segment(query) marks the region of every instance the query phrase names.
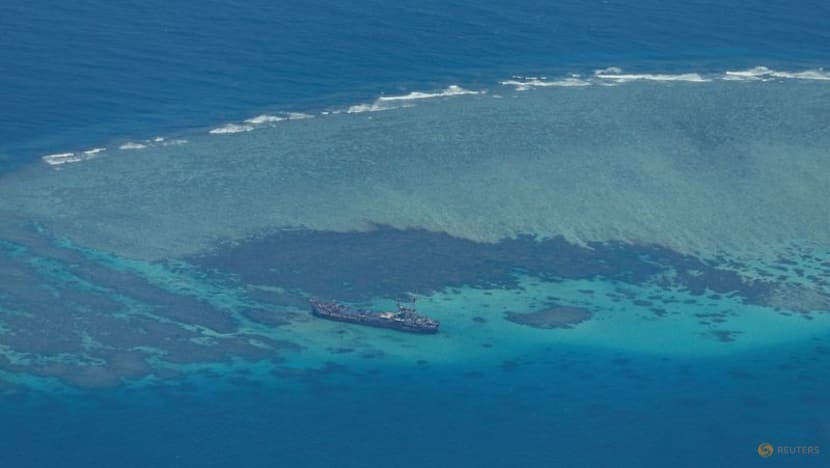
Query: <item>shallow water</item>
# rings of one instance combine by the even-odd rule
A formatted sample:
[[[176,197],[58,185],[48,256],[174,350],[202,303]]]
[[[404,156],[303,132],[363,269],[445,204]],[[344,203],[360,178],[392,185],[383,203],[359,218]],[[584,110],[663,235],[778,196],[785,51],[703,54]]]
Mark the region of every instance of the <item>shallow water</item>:
[[[1,210],[17,211],[82,243],[138,258],[178,257],[203,251],[219,240],[237,240],[287,227],[344,231],[367,228],[373,223],[402,228],[422,228],[484,243],[523,234],[544,237],[564,236],[573,243],[614,240],[664,245],[680,251],[714,255],[722,253],[775,257],[792,243],[827,245],[830,227],[823,200],[828,197],[825,123],[830,112],[826,80],[726,81],[719,79],[708,82],[633,82],[614,86],[592,85],[517,92],[498,88],[472,95],[400,101],[417,105],[378,112],[332,114],[273,123],[249,132],[190,136],[186,142],[146,142],[146,148],[101,151],[80,162],[33,168],[3,180]]]

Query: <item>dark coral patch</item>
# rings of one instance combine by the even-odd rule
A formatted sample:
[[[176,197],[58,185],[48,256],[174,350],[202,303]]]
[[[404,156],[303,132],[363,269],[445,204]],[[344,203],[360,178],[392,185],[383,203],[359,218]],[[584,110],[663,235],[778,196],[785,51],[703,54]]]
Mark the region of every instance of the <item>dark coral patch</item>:
[[[113,290],[141,302],[153,305],[155,314],[186,324],[199,325],[223,333],[227,333],[235,331],[238,324],[232,316],[215,308],[203,300],[179,294],[172,293],[151,284],[146,279],[129,272],[116,270],[98,265],[91,262],[76,265],[72,269],[73,273],[96,284]]]
[[[635,284],[650,281],[657,273],[675,271],[676,282],[665,286],[684,286],[696,295],[711,291],[723,293],[736,291],[749,300],[761,297],[769,287],[766,283],[747,281],[732,271],[719,269],[692,256],[681,254],[665,247],[614,242],[592,243],[587,246],[574,245],[560,237],[543,240],[522,236],[492,244],[478,243],[426,230],[400,230],[381,226],[367,232],[341,232],[298,230],[283,231],[218,248],[207,254],[187,259],[192,263],[237,276],[247,283],[261,285],[280,285],[289,289],[301,290],[317,296],[356,302],[378,297],[395,297],[410,292],[422,294],[464,285],[510,288],[518,286],[513,272],[520,271],[546,279],[608,277]],[[587,295],[594,291],[582,290]]]
[[[652,313],[654,315],[658,317],[665,317],[668,313],[665,309],[657,307],[653,307],[649,309]]]
[[[567,328],[571,328],[576,325],[590,319],[592,315],[587,309],[577,307],[557,306],[533,312],[508,312],[506,315],[507,320],[516,323],[542,329]]]
[[[716,339],[718,341],[725,343],[732,342],[736,341],[736,336],[744,332],[739,331],[729,330],[711,330],[701,334],[705,336]]]
[[[360,356],[365,359],[370,359],[383,358],[386,354],[386,353],[380,350],[371,350],[360,353]]]
[[[308,383],[317,383],[322,379],[328,376],[343,374],[352,374],[352,371],[346,366],[333,362],[325,362],[321,368],[302,368],[278,367],[271,371],[271,374],[277,377],[294,379]]]
[[[289,230],[218,247],[212,252],[188,259],[191,263],[209,268],[221,275],[229,274],[254,287],[280,285],[287,291],[302,291],[312,295],[353,302],[363,302],[378,297],[397,297],[405,293],[428,294],[441,290],[456,292],[459,285],[509,289],[518,287],[514,273],[521,272],[552,282],[567,278],[593,278],[599,276],[633,284],[646,283],[669,289],[683,289],[694,295],[716,300],[726,296],[742,299],[744,303],[768,306],[777,286],[774,279],[747,279],[734,270],[742,265],[723,258],[707,261],[660,246],[613,242],[574,245],[560,237],[541,240],[525,236],[489,244],[478,243],[440,233],[414,229],[403,230],[378,226],[367,232],[344,232]],[[655,306],[655,300],[667,304],[675,302],[655,295],[640,299],[623,288],[607,295],[611,301],[618,303],[628,300],[653,312],[657,318],[668,314],[662,307]],[[583,294],[594,294],[592,289],[581,289]],[[697,299],[687,299],[684,303],[697,304]],[[290,300],[302,302],[303,297],[297,296]],[[705,322],[721,323],[720,319]]]
[[[240,311],[243,316],[251,321],[274,327],[290,324],[291,322],[290,318],[285,314],[278,314],[274,309],[252,308],[246,308]]]
[[[3,344],[18,352],[34,354],[58,354],[63,353],[74,354],[83,352],[82,333],[75,328],[75,318],[72,312],[61,314],[43,315],[5,314],[3,318],[4,326],[10,330],[0,335]]]
[[[131,317],[125,318],[102,315],[97,317],[95,326],[91,329],[96,341],[106,346],[114,347],[131,348],[140,346],[157,348],[161,347],[176,346],[177,343],[198,337],[199,334],[174,323],[164,322],[148,317]]]
[[[191,340],[183,340],[172,343],[165,347],[162,359],[167,362],[176,364],[222,362],[228,362],[234,358],[240,358],[252,361],[263,360],[278,362],[283,360],[282,351],[299,351],[303,347],[291,342],[274,340],[267,337],[256,335],[238,335],[229,337],[215,338],[209,343],[198,342]]]
[[[500,366],[503,371],[508,372],[512,372],[516,370],[520,367],[520,365],[517,361],[511,360],[506,360],[502,362],[501,366]]]
[[[137,379],[148,375],[153,371],[146,361],[147,354],[137,351],[98,349],[93,352],[84,360],[79,360],[75,362],[64,362],[56,361],[26,365],[12,364],[7,360],[0,361],[0,366],[10,371],[25,373],[38,376],[57,378],[70,385],[83,388],[101,388],[114,387],[120,385],[124,379]]]

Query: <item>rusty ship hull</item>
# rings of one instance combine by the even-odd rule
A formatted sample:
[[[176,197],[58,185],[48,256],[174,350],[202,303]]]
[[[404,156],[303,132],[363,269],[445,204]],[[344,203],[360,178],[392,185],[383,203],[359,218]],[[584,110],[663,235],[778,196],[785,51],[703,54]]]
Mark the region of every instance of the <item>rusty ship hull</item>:
[[[371,327],[391,329],[403,332],[425,334],[433,334],[438,332],[439,322],[419,314],[412,309],[402,307],[396,312],[383,312],[352,308],[338,303],[315,300],[310,301],[312,314],[318,317],[330,320]]]

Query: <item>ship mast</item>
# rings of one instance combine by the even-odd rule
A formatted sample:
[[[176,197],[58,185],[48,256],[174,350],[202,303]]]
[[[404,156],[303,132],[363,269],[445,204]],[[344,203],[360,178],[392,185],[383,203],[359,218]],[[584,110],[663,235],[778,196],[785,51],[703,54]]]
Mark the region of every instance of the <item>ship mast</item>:
[[[399,313],[408,313],[406,312],[414,313],[416,309],[415,308],[415,303],[418,297],[411,293],[406,293],[409,299],[408,301],[410,305],[403,305],[401,300],[397,300],[396,302]]]

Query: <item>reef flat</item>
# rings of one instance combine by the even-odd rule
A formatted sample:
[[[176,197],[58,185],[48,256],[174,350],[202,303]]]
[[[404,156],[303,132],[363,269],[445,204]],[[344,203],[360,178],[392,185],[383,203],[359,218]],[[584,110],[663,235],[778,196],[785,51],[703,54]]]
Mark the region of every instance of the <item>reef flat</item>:
[[[778,258],[793,241],[805,247],[830,245],[830,224],[823,201],[828,198],[826,154],[830,139],[824,130],[828,111],[824,81],[760,81],[634,82],[610,86],[560,87],[521,92],[508,90],[450,97],[379,112],[331,113],[240,133],[195,135],[185,144],[159,144],[109,151],[77,163],[57,166],[39,165],[5,176],[0,184],[0,213],[18,213],[86,246],[146,260],[192,255],[212,249],[217,243],[240,241],[290,228],[342,232],[370,230],[373,224],[427,230],[477,242],[493,242],[522,235],[545,239],[560,236],[575,244],[616,241],[661,246],[710,258],[724,253],[749,260]]]

